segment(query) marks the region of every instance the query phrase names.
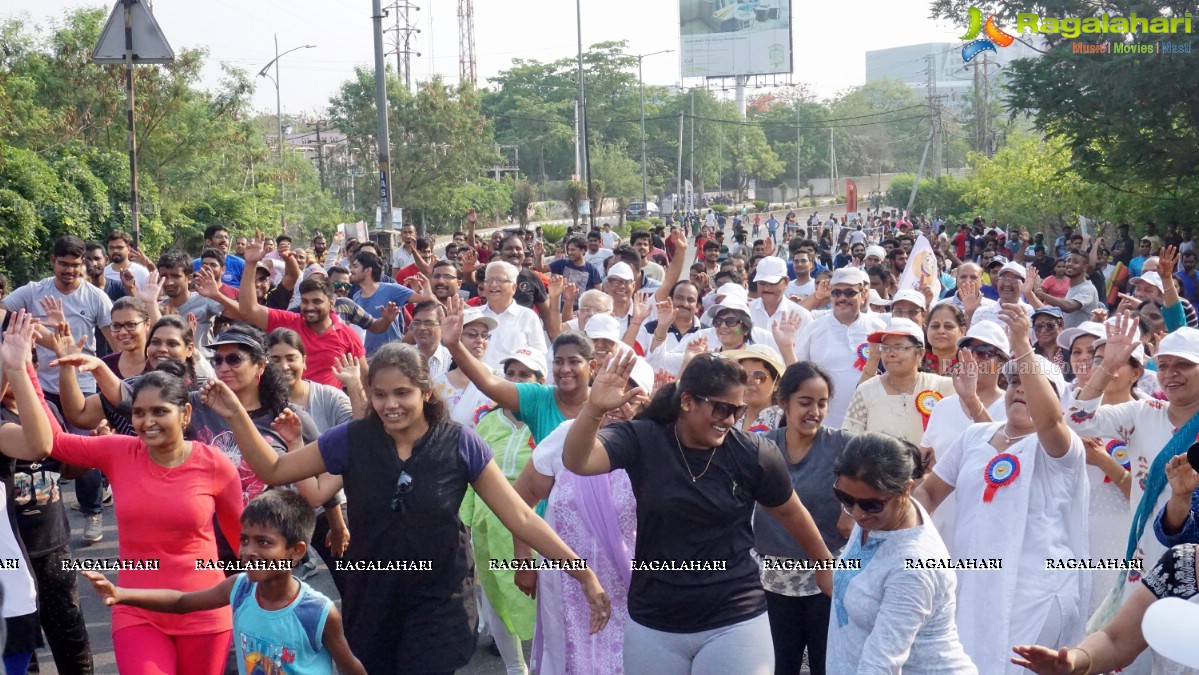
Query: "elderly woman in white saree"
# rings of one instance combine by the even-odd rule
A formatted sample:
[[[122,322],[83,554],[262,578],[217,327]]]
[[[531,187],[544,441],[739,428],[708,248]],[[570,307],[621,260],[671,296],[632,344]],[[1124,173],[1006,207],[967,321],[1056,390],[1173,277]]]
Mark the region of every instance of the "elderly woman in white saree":
[[[1009,662],[1011,644],[1070,645],[1080,640],[1086,617],[1082,615],[1089,590],[1088,576],[1075,569],[1048,569],[1047,560],[1083,559],[1087,552],[1086,513],[1088,486],[1084,470],[1084,449],[1081,439],[1066,426],[1051,374],[1052,366],[1029,349],[1029,319],[1022,307],[1004,304],[1000,316],[1019,352],[1002,369],[1009,385],[1005,396],[1007,421],[972,425],[939,459],[931,475],[915,492],[915,497],[932,512],[950,492],[956,494],[958,511],[950,554],[957,559],[1000,559],[1001,569],[963,569],[958,575],[957,624],[961,642],[981,674],[1020,673],[1020,668]]]

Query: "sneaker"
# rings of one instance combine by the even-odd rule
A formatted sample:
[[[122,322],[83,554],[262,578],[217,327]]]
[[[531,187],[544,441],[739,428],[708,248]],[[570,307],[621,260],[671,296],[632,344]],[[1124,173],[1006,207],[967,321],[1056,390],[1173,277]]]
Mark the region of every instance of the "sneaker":
[[[83,533],[83,542],[90,544],[98,542],[103,539],[103,531],[102,533],[103,523],[102,514],[93,514],[86,517],[86,523]]]
[[[103,486],[102,501],[103,505],[111,506],[113,501],[113,496],[110,485],[105,479]]]

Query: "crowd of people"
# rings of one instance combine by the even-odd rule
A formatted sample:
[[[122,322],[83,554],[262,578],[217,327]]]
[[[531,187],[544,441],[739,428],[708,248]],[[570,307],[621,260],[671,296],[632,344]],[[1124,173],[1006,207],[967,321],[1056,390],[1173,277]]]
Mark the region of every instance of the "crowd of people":
[[[112,611],[112,641],[120,673],[218,675],[232,658],[241,673],[448,673],[467,666],[484,633],[510,673],[813,673],[1199,673],[1199,664],[1148,628],[1154,613],[1189,621],[1198,609],[1199,476],[1186,457],[1199,436],[1199,232],[1147,223],[1138,243],[1126,225],[1068,229],[1056,239],[982,220],[957,225],[883,210],[862,214],[695,213],[622,235],[611,223],[551,241],[541,228],[479,233],[474,212],[444,246],[404,224],[393,252],[339,233],[301,250],[289,234],[238,237],[221,225],[208,226],[199,251],[163,250],[153,260],[119,230],[97,244],[63,236],[51,246],[52,276],[9,290],[4,283],[0,442],[8,519],[0,520],[4,604],[6,671],[25,673],[44,642],[60,674],[94,672],[77,573],[88,549],[71,551],[72,527],[59,485],[74,482],[85,546],[104,540],[106,508],[119,525],[119,573],[83,575]],[[305,580],[329,574],[341,607]],[[930,262],[915,284],[907,267],[915,249]]]

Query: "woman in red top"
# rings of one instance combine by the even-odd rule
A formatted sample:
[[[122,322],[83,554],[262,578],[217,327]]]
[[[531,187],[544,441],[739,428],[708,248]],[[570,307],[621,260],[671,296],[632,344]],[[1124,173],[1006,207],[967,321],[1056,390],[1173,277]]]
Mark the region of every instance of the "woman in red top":
[[[188,391],[180,378],[158,371],[140,379],[135,388],[131,418],[137,437],[115,435],[88,437],[65,434],[52,423],[48,414],[27,414],[22,417],[23,442],[5,443],[6,455],[35,462],[51,454],[65,463],[100,469],[108,476],[116,497],[115,510],[121,532],[119,556],[129,568],[119,572],[118,584],[134,588],[169,588],[185,592],[202,590],[222,582],[224,575],[220,569],[197,570],[197,560],[216,560],[214,514],[227,540],[240,541],[241,488],[235,467],[216,448],[182,438],[191,414]],[[231,640],[231,614],[229,608],[175,615],[122,606],[113,609],[112,628],[118,671],[124,674],[221,675]],[[19,314],[0,348],[6,374],[19,394],[26,386],[36,386],[27,373],[8,366],[30,352],[33,322]]]

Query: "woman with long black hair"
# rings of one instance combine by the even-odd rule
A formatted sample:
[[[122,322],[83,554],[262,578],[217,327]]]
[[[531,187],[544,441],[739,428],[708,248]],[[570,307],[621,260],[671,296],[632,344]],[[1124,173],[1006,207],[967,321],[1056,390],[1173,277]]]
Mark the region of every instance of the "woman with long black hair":
[[[369,673],[449,673],[468,664],[476,646],[476,614],[469,535],[457,512],[469,484],[514,534],[553,560],[580,560],[521,500],[493,460],[491,450],[477,434],[449,421],[445,403],[434,393],[426,364],[417,348],[393,342],[382,347],[371,358],[367,384],[372,412],[365,418],[331,429],[317,441],[280,457],[267,446],[235,394],[221,381],[210,383],[203,396],[206,404],[229,420],[245,459],[266,484],[281,485],[330,472],[344,476],[354,536],[348,550],[343,600],[347,639]],[[570,575],[584,585],[591,604],[593,632],[606,625],[611,606],[593,571],[570,562]],[[375,571],[381,566],[395,566],[391,571]]]
[[[637,500],[637,537],[624,646],[624,665],[627,673],[735,672],[756,675],[773,673],[774,663],[766,603],[757,565],[750,553],[753,542],[751,519],[758,502],[815,561],[828,561],[832,557],[808,511],[797,498],[778,447],[758,434],[746,434],[733,426],[743,412],[747,375],[738,363],[716,355],[700,354],[689,364],[678,381],[661,389],[638,419],[599,427],[604,417],[645,392],[627,386],[636,359],[627,352],[611,358],[594,381],[587,401],[565,438],[562,462],[566,469],[585,477],[625,469]],[[825,593],[831,591],[831,570],[816,571],[817,582]]]

